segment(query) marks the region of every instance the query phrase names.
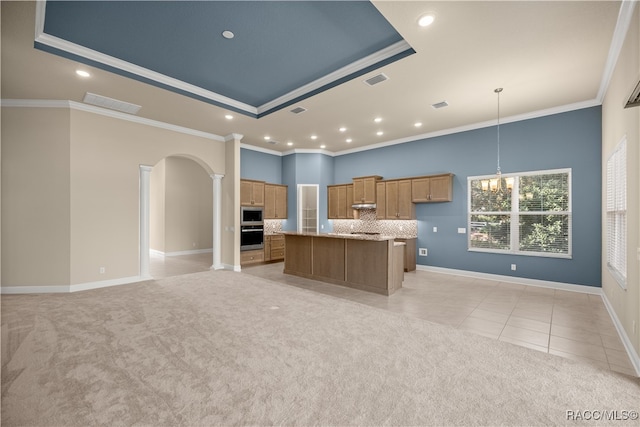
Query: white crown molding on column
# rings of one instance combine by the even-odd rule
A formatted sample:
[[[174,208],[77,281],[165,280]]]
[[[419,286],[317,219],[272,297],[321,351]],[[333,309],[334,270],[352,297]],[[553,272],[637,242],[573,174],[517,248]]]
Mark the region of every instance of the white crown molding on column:
[[[232,140],[236,140],[240,141],[245,136],[242,134],[236,133],[232,133],[224,137],[224,141],[227,142]]]

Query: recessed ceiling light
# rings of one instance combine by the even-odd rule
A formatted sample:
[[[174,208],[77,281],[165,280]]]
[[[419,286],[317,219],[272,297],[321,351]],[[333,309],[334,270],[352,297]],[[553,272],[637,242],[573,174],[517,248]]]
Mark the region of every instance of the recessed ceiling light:
[[[430,25],[434,22],[435,18],[432,14],[425,14],[420,17],[418,21],[418,25],[421,27],[426,27]]]
[[[293,144],[293,142],[287,142],[288,147],[289,146],[292,146]]]
[[[319,147],[322,149],[326,148],[326,144],[325,146],[324,144]]]
[[[233,118],[233,116],[229,114],[225,115],[225,118],[228,120],[232,120]]]
[[[385,133],[383,131],[379,131],[376,133],[378,136],[381,136]]]
[[[339,130],[341,132],[345,132],[347,130],[346,127],[340,127]]]
[[[264,140],[269,140],[272,138],[269,136],[264,136]]]
[[[346,141],[347,143],[351,143],[352,141],[352,139],[351,138],[347,138]]]
[[[422,126],[422,123],[421,122],[417,122],[413,124],[415,125],[414,126],[418,128]]]
[[[231,39],[235,36],[233,32],[229,30],[226,30],[222,32],[222,36],[226,39]]]
[[[316,140],[318,138],[317,135],[311,135],[311,138],[312,140]]]
[[[382,121],[382,118],[378,117],[374,119],[374,122],[379,123]]]
[[[90,77],[90,73],[86,71],[82,70],[76,70],[76,74],[79,76],[84,77]]]

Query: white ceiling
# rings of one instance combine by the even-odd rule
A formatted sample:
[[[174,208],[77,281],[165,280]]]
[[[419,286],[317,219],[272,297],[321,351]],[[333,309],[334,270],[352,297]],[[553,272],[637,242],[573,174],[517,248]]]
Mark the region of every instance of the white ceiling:
[[[394,143],[447,132],[495,124],[497,115],[496,87],[504,87],[500,101],[502,122],[600,104],[613,60],[609,56],[623,36],[616,27],[621,6],[620,1],[471,1],[467,2],[373,1],[376,7],[417,53],[257,120],[234,112],[232,121],[225,119],[225,109],[165,90],[34,49],[35,4],[30,2],[10,2],[2,1],[2,99],[34,99],[82,101],[86,91],[143,106],[137,116],[223,136],[233,133],[245,135],[242,142],[259,148],[284,152],[292,150],[318,150],[323,143],[327,152],[342,153],[377,144]],[[437,19],[429,28],[418,28],[417,19],[426,12],[434,13]],[[390,79],[371,88],[363,80],[383,71]],[[92,77],[83,79],[74,74],[77,67],[88,70]],[[299,104],[309,110],[296,116],[288,111]],[[449,107],[433,110],[431,104],[447,100]],[[267,135],[280,143],[272,146],[263,139]],[[374,123],[375,116],[383,118],[379,124]],[[347,127],[346,133],[338,132],[341,126]],[[315,141],[309,137],[313,134],[319,135]],[[423,127],[413,127],[418,120]],[[385,135],[376,136],[378,129]],[[347,136],[354,142],[345,143]]]

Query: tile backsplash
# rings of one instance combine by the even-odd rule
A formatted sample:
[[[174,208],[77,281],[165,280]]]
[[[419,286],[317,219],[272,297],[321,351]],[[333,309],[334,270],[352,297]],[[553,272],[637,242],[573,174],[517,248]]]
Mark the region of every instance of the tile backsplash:
[[[264,220],[264,234],[270,235],[282,231],[282,220]]]
[[[417,220],[376,220],[376,209],[364,209],[359,211],[360,215],[360,219],[356,220],[333,220],[333,232],[338,233],[350,233],[354,232],[369,233],[379,233],[382,235],[387,235],[402,238],[413,238],[417,237]]]

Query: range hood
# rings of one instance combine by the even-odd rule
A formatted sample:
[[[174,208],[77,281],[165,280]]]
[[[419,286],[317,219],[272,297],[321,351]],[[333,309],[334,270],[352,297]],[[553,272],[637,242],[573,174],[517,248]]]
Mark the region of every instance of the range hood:
[[[374,203],[360,203],[358,204],[354,204],[352,205],[352,209],[360,210],[363,209],[376,209],[376,204]]]

